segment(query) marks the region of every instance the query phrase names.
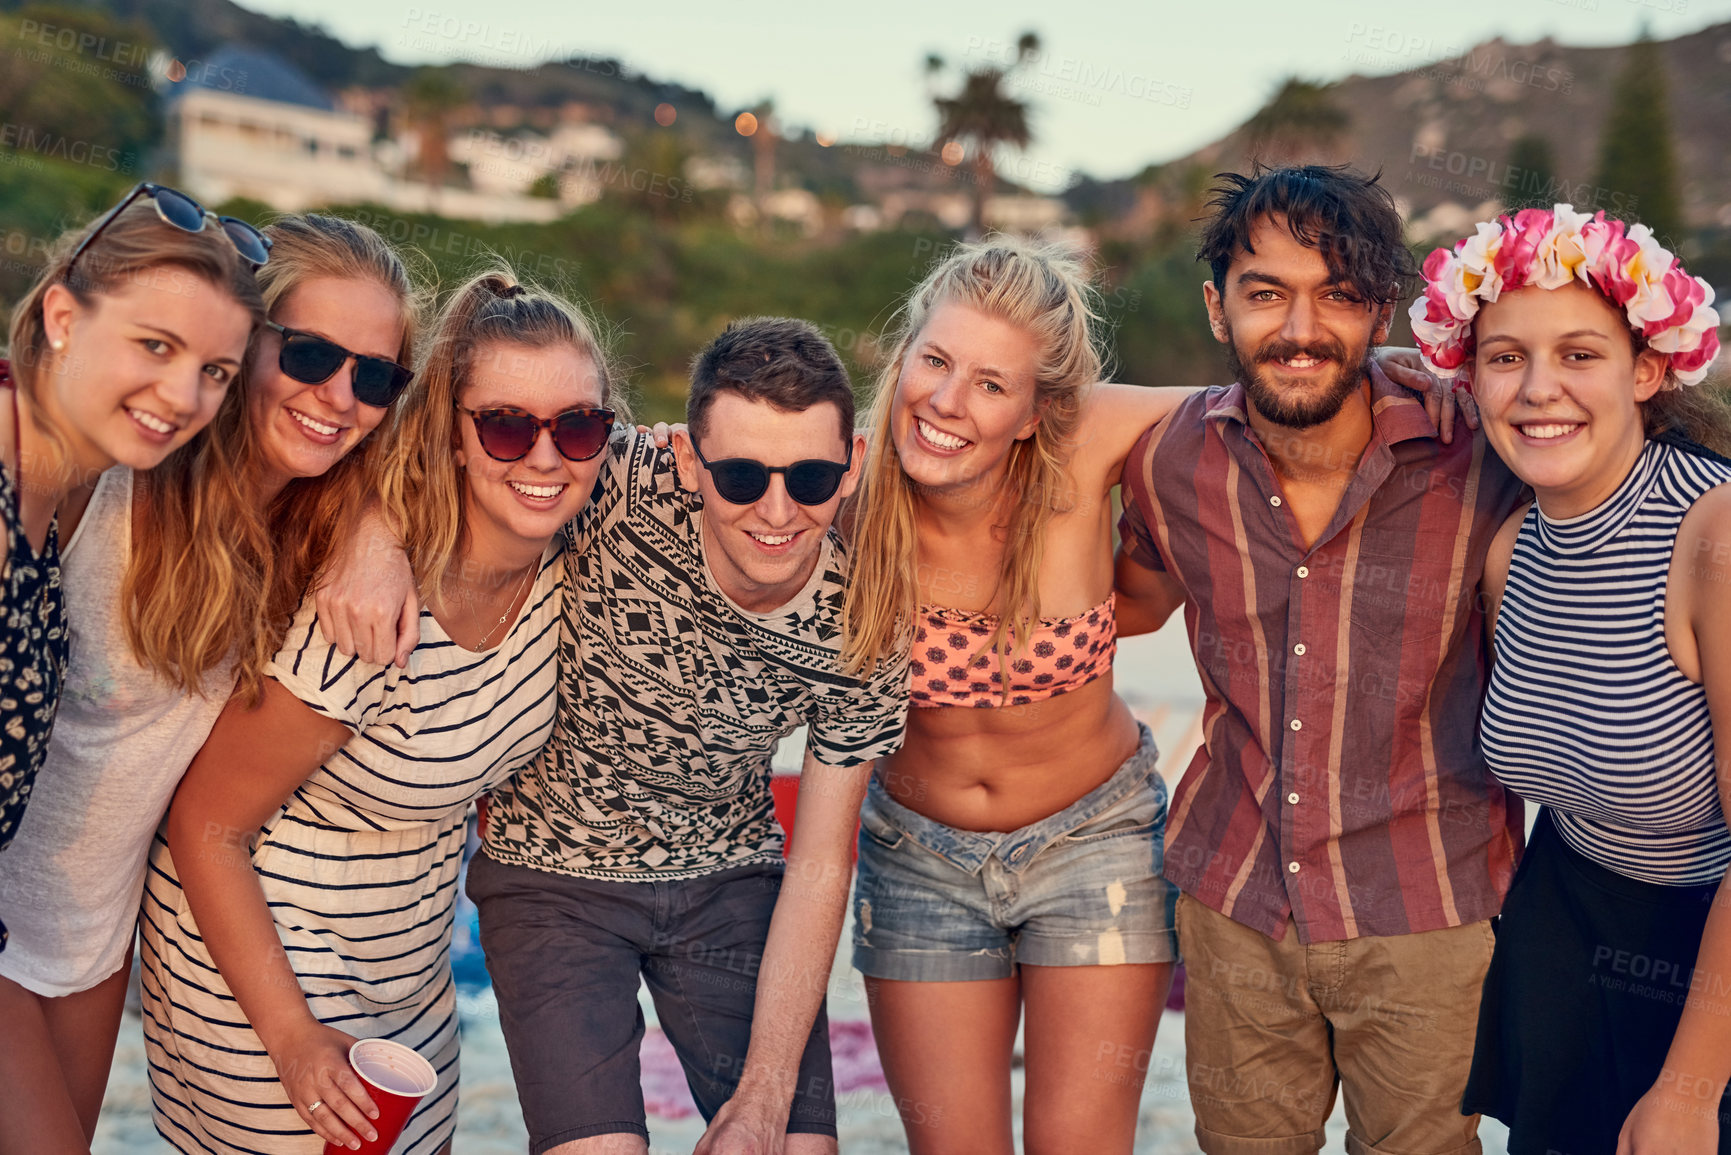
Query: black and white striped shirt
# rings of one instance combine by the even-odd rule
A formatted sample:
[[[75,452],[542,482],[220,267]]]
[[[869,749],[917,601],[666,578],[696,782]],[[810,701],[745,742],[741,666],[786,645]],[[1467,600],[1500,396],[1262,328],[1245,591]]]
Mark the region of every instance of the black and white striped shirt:
[[[1666,591],[1676,537],[1683,518],[1702,493],[1731,481],[1731,465],[1663,441],[1649,441],[1630,474],[1610,498],[1589,513],[1563,520],[1549,519],[1533,506],[1520,529],[1494,634],[1495,660],[1481,722],[1486,759],[1498,778],[1518,795],[1549,807],[1561,837],[1580,854],[1624,876],[1667,886],[1717,882],[1731,859],[1731,839],[1717,789],[1713,734],[1704,687],[1684,676],[1671,658],[1665,638]]]
[[[370,665],[342,655],[319,631],[309,595],[267,673],[312,709],[348,726],[354,735],[299,787],[258,833],[251,856],[281,944],[315,1018],[358,1037],[388,1037],[421,1053],[439,1072],[439,1086],[419,1104],[394,1151],[401,1155],[432,1155],[454,1134],[458,1068],[456,1005],[449,955],[466,818],[475,799],[509,777],[538,751],[552,730],[557,695],[556,652],[564,567],[558,542],[548,548],[525,606],[496,648],[478,654],[455,644],[428,610],[421,611],[421,638],[407,670]],[[159,835],[152,852],[141,918],[144,1020],[157,1128],[178,1150],[226,1155],[316,1155],[325,1148],[291,1106],[270,1058],[210,956],[179,880],[169,848]]]

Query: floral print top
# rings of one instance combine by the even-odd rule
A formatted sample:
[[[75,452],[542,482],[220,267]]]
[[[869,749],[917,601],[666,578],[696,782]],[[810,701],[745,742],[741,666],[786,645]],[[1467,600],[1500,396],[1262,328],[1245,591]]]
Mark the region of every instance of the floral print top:
[[[0,515],[9,537],[9,552],[0,570],[0,851],[5,848],[16,834],[37,772],[45,756],[67,662],[69,640],[62,584],[57,523],[51,525],[40,555],[34,551],[22,524],[20,494],[12,472],[0,467]],[[0,396],[12,401],[5,363],[0,360]]]

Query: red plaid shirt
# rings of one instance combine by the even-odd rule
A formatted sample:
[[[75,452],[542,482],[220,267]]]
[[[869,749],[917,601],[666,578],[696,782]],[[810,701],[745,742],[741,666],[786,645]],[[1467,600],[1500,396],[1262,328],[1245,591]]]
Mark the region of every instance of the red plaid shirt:
[[[1522,486],[1479,436],[1443,444],[1420,402],[1372,367],[1372,438],[1332,520],[1313,546],[1306,550],[1265,453],[1247,423],[1245,391],[1239,384],[1198,393],[1141,439],[1124,467],[1123,541],[1134,561],[1170,573],[1186,590],[1185,620],[1206,697],[1203,745],[1176,791],[1166,837],[1165,874],[1184,891],[1243,924],[1280,939],[1290,913],[1303,943],[1420,932],[1482,920],[1498,912],[1522,844],[1520,803],[1507,798],[1485,765],[1478,740],[1478,716],[1489,668],[1479,585],[1488,544],[1522,496]]]

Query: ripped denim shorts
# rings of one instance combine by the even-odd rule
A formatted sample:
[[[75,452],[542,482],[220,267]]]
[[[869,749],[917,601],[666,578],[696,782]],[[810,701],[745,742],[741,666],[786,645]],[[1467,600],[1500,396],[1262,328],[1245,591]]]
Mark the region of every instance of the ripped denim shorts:
[[[1143,725],[1139,748],[1110,779],[1059,813],[1010,833],[963,831],[925,818],[890,798],[874,776],[861,813],[853,963],[864,975],[891,980],[939,982],[997,979],[1012,975],[1017,965],[1082,966],[1172,962],[1178,957],[1173,915],[1177,889],[1162,876],[1167,790],[1156,769],[1157,753],[1150,731]]]

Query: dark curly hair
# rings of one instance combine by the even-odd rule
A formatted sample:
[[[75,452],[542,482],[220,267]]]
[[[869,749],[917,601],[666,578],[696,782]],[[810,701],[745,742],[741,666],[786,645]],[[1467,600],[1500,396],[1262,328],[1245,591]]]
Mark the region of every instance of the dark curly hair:
[[[1347,166],[1304,166],[1269,168],[1257,162],[1250,174],[1218,173],[1207,205],[1213,212],[1204,225],[1196,259],[1209,263],[1216,290],[1225,294],[1228,269],[1238,252],[1254,253],[1250,237],[1256,225],[1265,218],[1283,217],[1292,236],[1305,246],[1320,251],[1334,280],[1359,298],[1377,306],[1393,304],[1409,293],[1419,271],[1405,243],[1402,220],[1391,195],[1379,182],[1380,173],[1368,176]]]

